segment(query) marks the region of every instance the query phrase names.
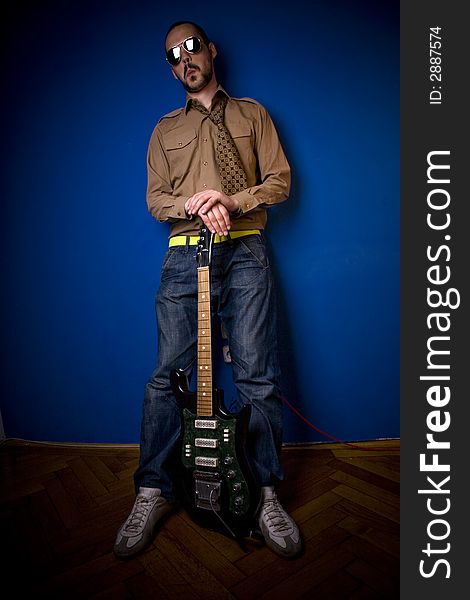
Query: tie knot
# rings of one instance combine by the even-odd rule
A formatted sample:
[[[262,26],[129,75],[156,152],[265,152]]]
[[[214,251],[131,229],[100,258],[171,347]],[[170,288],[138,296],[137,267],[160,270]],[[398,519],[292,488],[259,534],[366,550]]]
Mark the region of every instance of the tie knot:
[[[225,107],[227,103],[227,98],[223,96],[218,99],[215,105],[212,106],[212,110],[210,111],[203,106],[200,102],[196,100],[192,100],[192,106],[197,110],[203,114],[209,117],[212,122],[217,125],[223,124],[224,120],[224,115]]]

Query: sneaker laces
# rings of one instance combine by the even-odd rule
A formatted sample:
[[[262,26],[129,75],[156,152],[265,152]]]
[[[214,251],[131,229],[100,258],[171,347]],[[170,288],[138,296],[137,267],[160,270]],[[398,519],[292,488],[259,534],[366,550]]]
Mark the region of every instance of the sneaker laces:
[[[290,532],[293,530],[291,521],[279,502],[276,496],[274,494],[273,497],[265,500],[262,507],[265,516],[268,522],[268,527],[273,529],[274,533],[278,534],[284,532]]]
[[[140,533],[148,514],[149,510],[155,502],[156,497],[149,497],[142,495],[137,495],[133,509],[123,529],[124,531],[135,534]]]

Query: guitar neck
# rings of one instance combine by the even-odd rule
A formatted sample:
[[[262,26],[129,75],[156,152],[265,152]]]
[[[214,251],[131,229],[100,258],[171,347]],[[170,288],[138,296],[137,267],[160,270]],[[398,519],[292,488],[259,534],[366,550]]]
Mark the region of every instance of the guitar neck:
[[[198,268],[198,344],[197,367],[197,414],[201,416],[212,416],[213,412],[212,400],[213,380],[212,374],[211,325],[210,284],[209,266]]]

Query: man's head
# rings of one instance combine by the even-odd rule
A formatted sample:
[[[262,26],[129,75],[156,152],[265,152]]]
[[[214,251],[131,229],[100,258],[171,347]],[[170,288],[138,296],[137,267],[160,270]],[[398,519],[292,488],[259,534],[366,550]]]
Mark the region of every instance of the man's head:
[[[213,67],[213,60],[217,54],[214,44],[210,42],[204,30],[198,24],[188,21],[180,21],[173,24],[168,30],[165,40],[165,50],[168,61],[172,67],[172,71],[175,78],[181,81],[186,91],[192,93],[197,93],[206,87],[208,83],[216,79]]]

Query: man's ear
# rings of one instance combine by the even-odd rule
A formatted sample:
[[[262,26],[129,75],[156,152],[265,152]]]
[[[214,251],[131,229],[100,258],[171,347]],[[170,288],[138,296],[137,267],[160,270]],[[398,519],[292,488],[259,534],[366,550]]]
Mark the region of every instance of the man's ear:
[[[210,42],[208,46],[209,50],[211,54],[213,60],[217,55],[217,51],[215,46],[213,42]]]

